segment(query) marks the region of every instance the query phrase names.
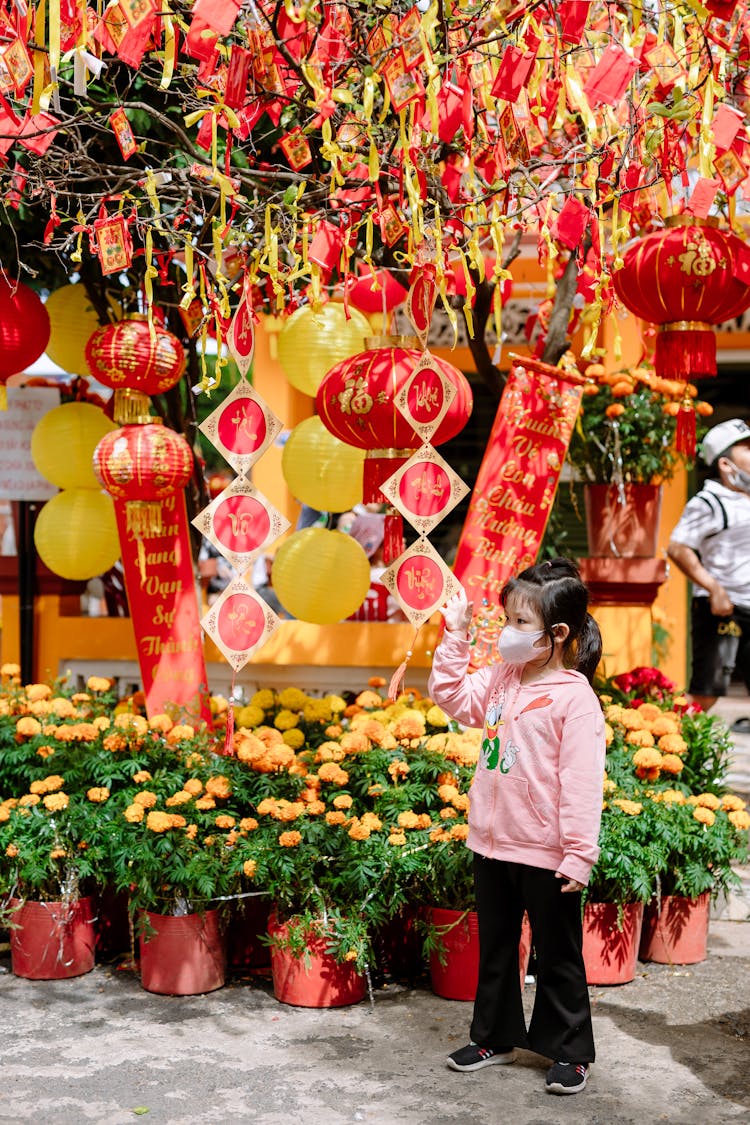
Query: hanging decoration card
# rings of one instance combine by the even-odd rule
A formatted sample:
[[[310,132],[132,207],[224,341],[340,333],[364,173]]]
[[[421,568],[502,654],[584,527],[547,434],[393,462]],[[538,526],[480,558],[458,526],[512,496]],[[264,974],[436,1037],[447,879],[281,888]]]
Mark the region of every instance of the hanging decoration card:
[[[398,600],[410,622],[417,628],[430,618],[453,594],[459,591],[460,585],[438,553],[426,538],[420,538],[410,547],[383,573],[380,580]]]
[[[191,521],[240,574],[244,573],[259,554],[290,527],[290,523],[250,481],[243,477],[237,477],[223,491]]]
[[[439,453],[430,444],[425,444],[381,486],[381,491],[395,507],[421,535],[426,535],[470,492],[468,487]]]
[[[420,358],[411,375],[395,397],[394,402],[399,411],[412,426],[423,442],[428,442],[437,430],[455,398],[457,389],[440,369],[431,354],[427,350]]]
[[[238,474],[245,475],[269,447],[282,428],[282,422],[245,379],[241,379],[224,400],[198,427]]]
[[[243,297],[238,306],[229,328],[226,340],[227,346],[238,367],[243,379],[247,374],[253,362],[255,344],[254,317],[252,309],[246,296]]]
[[[237,577],[220,595],[201,620],[200,625],[236,672],[246,664],[255,650],[261,647],[280,623],[278,617],[270,607],[242,577]]]

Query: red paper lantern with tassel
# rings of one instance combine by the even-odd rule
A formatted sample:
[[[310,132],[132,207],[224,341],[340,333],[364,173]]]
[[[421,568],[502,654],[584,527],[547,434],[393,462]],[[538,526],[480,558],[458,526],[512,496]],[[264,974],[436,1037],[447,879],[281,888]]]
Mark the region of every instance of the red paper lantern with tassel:
[[[172,333],[155,323],[152,330],[144,316],[129,318],[101,328],[94,332],[86,346],[86,357],[91,373],[98,381],[115,390],[115,419],[121,422],[132,422],[147,413],[147,396],[166,392],[179,381],[186,368],[186,354],[180,340]]]
[[[366,340],[367,350],[342,361],[329,371],[320,385],[316,399],[317,412],[326,428],[343,442],[365,450],[363,499],[365,503],[384,503],[380,487],[422,444],[421,439],[396,406],[395,399],[413,372],[423,354],[415,337],[383,336]],[[455,387],[457,392],[450,407],[430,440],[433,445],[441,444],[460,432],[470,416],[473,402],[470,386],[463,373],[445,361],[432,356],[434,363]],[[386,523],[385,559],[390,563],[403,549],[401,517],[389,513]]]
[[[22,372],[42,355],[50,338],[50,319],[44,304],[35,292],[25,284],[12,282],[0,272],[0,397],[0,408],[5,408],[5,382],[11,375]]]

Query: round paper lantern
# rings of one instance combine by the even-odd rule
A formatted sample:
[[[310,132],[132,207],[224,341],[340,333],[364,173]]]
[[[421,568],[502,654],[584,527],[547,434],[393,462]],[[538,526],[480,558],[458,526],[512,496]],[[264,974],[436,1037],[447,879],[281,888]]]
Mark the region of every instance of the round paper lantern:
[[[147,396],[164,393],[178,382],[185,370],[186,364],[185,351],[177,336],[154,322],[153,334],[145,318],[131,318],[97,329],[86,344],[86,358],[91,374],[104,385],[115,389],[115,416],[118,421],[134,422],[147,414]]]
[[[41,475],[61,489],[80,488],[100,489],[93,469],[92,460],[96,446],[105,435],[116,428],[99,407],[86,403],[72,402],[54,408],[41,418],[33,430],[30,447],[32,459],[37,470]]]
[[[622,268],[612,274],[615,291],[626,308],[645,321],[658,326],[654,361],[657,375],[690,379],[716,375],[716,343],[712,326],[737,316],[750,306],[750,287],[739,267],[745,243],[730,231],[720,229],[716,220],[701,220],[682,214],[667,220],[667,226],[631,243],[624,252]]]
[[[342,303],[329,302],[316,311],[308,305],[298,309],[284,322],[278,337],[278,359],[286,377],[293,387],[310,396],[315,396],[321,381],[331,367],[362,349],[365,338],[372,332],[367,319],[354,308],[350,308],[348,318]]]
[[[42,301],[32,289],[22,283],[12,283],[0,272],[0,382],[4,383],[9,376],[21,372],[37,360],[44,352],[50,336],[50,319]]]
[[[154,421],[148,424],[127,425],[108,434],[100,441],[94,452],[93,465],[96,478],[112,497],[126,501],[127,527],[137,536],[155,536],[163,533],[161,501],[182,490],[190,480],[193,470],[193,454],[185,437]]]
[[[66,285],[50,293],[45,305],[50,321],[50,336],[46,351],[49,358],[66,372],[81,375],[88,375],[89,369],[86,357],[86,347],[89,340],[100,326],[99,318],[91,302],[84,285],[79,283]]]
[[[314,416],[303,421],[293,429],[284,446],[282,456],[282,472],[292,494],[303,503],[319,511],[344,512],[362,502],[364,451],[344,443],[329,432],[318,417]]]
[[[359,278],[350,280],[348,288],[348,301],[366,314],[390,313],[406,300],[408,290],[400,284],[389,270],[381,269],[374,272],[366,269]],[[375,288],[376,282],[379,287]]]
[[[329,624],[346,619],[361,605],[370,587],[370,564],[362,547],[351,537],[341,531],[330,531],[323,528],[306,528],[291,535],[277,551],[272,569],[272,585],[282,605],[294,618],[318,624]]]
[[[327,429],[342,441],[367,451],[364,470],[364,499],[366,503],[384,501],[378,486],[400,467],[423,442],[396,406],[395,399],[409,379],[423,354],[412,337],[380,337],[368,341],[371,348],[343,361],[330,370],[321,384],[316,400],[318,413]],[[459,433],[470,416],[473,400],[469,383],[460,371],[444,360],[432,357],[434,364],[457,390],[451,405],[430,440],[433,445],[441,444]],[[442,394],[440,382],[428,368],[420,379],[413,407],[416,412]]]
[[[34,540],[38,555],[51,571],[69,580],[85,581],[109,570],[120,556],[119,538],[112,500],[106,493],[94,488],[72,488],[60,492],[43,506],[35,523]]]

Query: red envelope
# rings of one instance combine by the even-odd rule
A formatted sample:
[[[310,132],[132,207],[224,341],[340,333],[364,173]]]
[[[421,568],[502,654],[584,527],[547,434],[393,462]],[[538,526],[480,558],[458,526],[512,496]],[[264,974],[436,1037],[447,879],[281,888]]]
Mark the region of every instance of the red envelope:
[[[536,53],[526,53],[521,47],[509,46],[505,50],[502,56],[499,69],[491,91],[493,97],[509,102],[515,102],[518,98],[521,91],[526,85],[536,58]]]
[[[559,214],[550,229],[550,236],[571,250],[575,250],[580,243],[591,218],[591,213],[588,207],[571,195],[566,200]]]
[[[687,212],[699,218],[706,218],[713,203],[720,186],[717,180],[700,177],[697,182],[686,206]]]
[[[235,43],[232,46],[227,73],[225,94],[224,99],[227,106],[239,110],[244,104],[246,98],[251,61],[251,52]]]
[[[38,155],[43,155],[54,141],[57,131],[49,128],[59,124],[58,120],[50,114],[42,112],[38,114],[27,116],[19,135],[20,143],[30,151]]]
[[[462,120],[463,92],[462,88],[447,80],[441,87],[436,98],[438,110],[438,135],[443,142],[447,143],[451,141],[460,127]],[[431,129],[431,116],[427,110],[422,119],[423,128]]]
[[[639,62],[618,45],[610,45],[604,51],[599,61],[587,80],[584,90],[590,105],[594,107],[602,103],[613,105],[620,101],[633,75],[639,66]]]
[[[209,27],[221,35],[228,35],[231,31],[241,7],[232,0],[196,0],[192,9],[193,16],[198,17],[205,26]]]
[[[319,265],[325,272],[330,273],[339,261],[343,239],[340,228],[324,220],[319,225],[309,247],[308,256],[311,261]]]
[[[563,0],[559,5],[559,14],[562,26],[562,37],[564,43],[579,44],[581,41],[589,13],[590,5],[590,0]]]
[[[737,244],[733,256],[732,270],[733,276],[746,283],[750,283],[750,245],[736,239]]]
[[[711,125],[715,145],[719,153],[728,150],[731,146],[744,120],[744,114],[723,102],[715,112]]]

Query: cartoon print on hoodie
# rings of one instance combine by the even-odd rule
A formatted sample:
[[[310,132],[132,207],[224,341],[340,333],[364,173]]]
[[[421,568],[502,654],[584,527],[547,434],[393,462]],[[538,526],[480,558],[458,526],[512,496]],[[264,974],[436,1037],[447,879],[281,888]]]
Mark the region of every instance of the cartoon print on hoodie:
[[[493,770],[498,767],[500,746],[503,721],[502,717],[506,694],[504,684],[493,690],[488,705],[486,713],[480,760],[487,770]]]

